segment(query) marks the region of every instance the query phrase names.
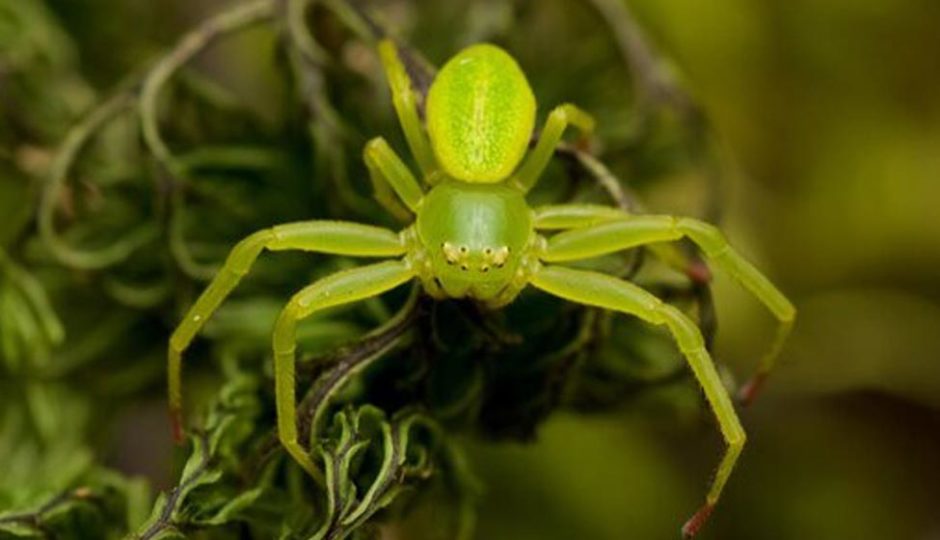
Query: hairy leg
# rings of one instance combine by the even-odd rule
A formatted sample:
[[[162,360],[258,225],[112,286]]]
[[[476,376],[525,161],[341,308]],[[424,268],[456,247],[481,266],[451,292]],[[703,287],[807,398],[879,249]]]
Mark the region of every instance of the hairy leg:
[[[417,209],[424,194],[417,180],[402,160],[388,144],[384,138],[378,137],[371,140],[365,147],[363,153],[364,160],[369,170],[376,200],[394,216],[404,222],[410,221]],[[397,200],[389,189],[389,185],[397,197]],[[406,208],[401,207],[403,202]]]
[[[349,303],[379,295],[408,281],[414,277],[414,272],[405,261],[387,261],[367,266],[340,272],[319,280],[296,294],[282,311],[276,323],[273,335],[277,421],[279,438],[287,451],[312,477],[322,480],[322,473],[312,461],[308,452],[299,441],[296,419],[295,366],[296,326],[299,321],[322,309]]]
[[[762,358],[756,374],[742,389],[740,399],[746,403],[752,401],[773,365],[792,327],[796,313],[794,306],[766,277],[732,248],[723,235],[716,227],[698,220],[659,215],[637,215],[626,219],[563,232],[549,239],[547,249],[541,258],[547,262],[559,262],[586,259],[638,246],[687,238],[694,242],[708,258],[741,284],[764,304],[779,321],[778,330],[770,349]]]
[[[191,307],[169,340],[168,357],[168,383],[169,405],[176,441],[182,441],[182,415],[181,370],[182,354],[208,319],[247,273],[262,251],[301,250],[343,255],[370,257],[392,257],[402,255],[405,250],[398,234],[386,229],[353,223],[330,221],[310,221],[281,225],[259,231],[247,237],[234,247],[223,266],[209,285]]]
[[[522,190],[527,192],[537,183],[562,138],[565,131],[570,124],[581,130],[582,137],[587,138],[593,133],[595,122],[592,116],[574,105],[570,104],[562,104],[551,111],[539,137],[536,147],[531,151],[515,174],[515,181]]]
[[[393,41],[386,39],[379,42],[378,49],[380,57],[392,95],[392,101],[409,146],[425,178],[438,169],[437,164],[418,112],[417,98],[409,76]]]
[[[705,504],[682,529],[686,536],[693,536],[705,521],[718,500],[745,442],[746,437],[735,412],[732,402],[706,349],[701,334],[693,322],[673,306],[664,303],[648,292],[628,282],[595,272],[549,266],[541,269],[533,275],[531,282],[532,286],[559,297],[583,304],[613,310],[635,316],[652,324],[665,326],[673,335],[680,350],[687,360],[693,373],[703,388],[706,398],[717,418],[721,432],[728,446],[707,495]]]

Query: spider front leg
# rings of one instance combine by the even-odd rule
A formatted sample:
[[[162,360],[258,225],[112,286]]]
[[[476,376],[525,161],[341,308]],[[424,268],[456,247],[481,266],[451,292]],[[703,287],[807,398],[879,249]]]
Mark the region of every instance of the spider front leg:
[[[310,221],[281,225],[259,231],[249,236],[236,245],[213,280],[192,306],[169,340],[168,357],[168,385],[169,405],[175,439],[180,442],[182,438],[182,389],[181,372],[182,354],[208,319],[247,273],[262,251],[300,250],[352,256],[373,257],[393,257],[403,255],[405,248],[398,234],[386,229],[353,223],[332,221]]]
[[[549,266],[540,269],[533,275],[530,282],[534,287],[564,299],[583,304],[612,310],[635,316],[652,324],[665,326],[671,333],[699,383],[716,417],[727,448],[707,495],[705,505],[683,526],[683,534],[687,537],[694,536],[705,522],[716,504],[746,440],[746,436],[737,417],[731,400],[705,347],[703,338],[695,324],[675,307],[664,303],[650,293],[631,283],[596,272],[570,269],[556,266]]]
[[[554,153],[567,127],[572,125],[579,129],[583,138],[587,139],[594,132],[595,120],[591,115],[574,105],[570,104],[562,104],[551,111],[539,137],[536,146],[526,158],[517,171],[514,178],[517,185],[526,193],[536,184]]]
[[[582,228],[618,220],[629,219],[630,215],[617,208],[598,204],[579,203],[571,204],[545,205],[534,209],[534,225],[537,230],[558,230]]]
[[[535,219],[534,224],[536,229],[548,231],[586,228],[614,221],[631,220],[631,215],[618,208],[596,204],[576,203],[574,204],[546,205],[535,209]],[[690,257],[674,244],[661,243],[643,246],[653,253],[663,262],[672,268],[687,275],[693,282],[701,284],[709,282],[711,278],[710,271],[701,261]]]
[[[542,260],[549,262],[560,262],[590,258],[643,245],[689,238],[703,251],[705,255],[760,300],[778,320],[778,330],[770,349],[761,360],[757,372],[742,389],[739,397],[744,404],[752,401],[772,368],[792,327],[796,313],[794,306],[765,276],[733,249],[718,229],[710,224],[689,218],[658,215],[637,215],[625,219],[559,233],[550,239]]]
[[[371,140],[365,147],[363,153],[364,160],[369,170],[376,200],[395,217],[403,222],[411,221],[419,206],[424,194],[417,180],[402,160],[382,137],[378,137]],[[398,197],[397,200],[389,190],[389,185]],[[403,202],[406,208],[401,207]]]
[[[314,478],[322,481],[322,473],[312,461],[308,452],[298,440],[296,417],[295,371],[296,325],[301,320],[320,310],[377,296],[412,279],[416,275],[406,261],[387,261],[355,269],[339,272],[318,281],[296,294],[283,310],[277,320],[273,334],[273,346],[275,366],[275,388],[278,434],[283,446],[300,465]]]
[[[411,151],[418,164],[424,178],[428,178],[438,167],[427,136],[424,130],[424,126],[418,111],[417,95],[412,86],[412,82],[403,63],[397,47],[391,39],[385,39],[380,42],[378,48],[380,57],[392,95],[393,105]]]

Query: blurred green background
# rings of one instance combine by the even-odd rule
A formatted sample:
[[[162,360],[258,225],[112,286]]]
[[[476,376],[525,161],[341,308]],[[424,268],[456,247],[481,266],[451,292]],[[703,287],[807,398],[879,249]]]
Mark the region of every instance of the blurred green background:
[[[630,0],[637,21],[707,113],[720,140],[725,166],[718,192],[726,235],[794,300],[799,311],[796,329],[761,400],[741,414],[750,442],[702,539],[874,539],[931,540],[940,538],[940,220],[940,4],[935,0]],[[683,520],[699,506],[722,444],[706,410],[631,403],[601,415],[554,413],[531,445],[467,440],[472,465],[486,485],[478,526],[478,539],[674,539]],[[527,71],[543,108],[564,99],[578,103],[599,116],[601,141],[623,130],[633,99],[629,77],[605,23],[588,2],[572,0],[426,2],[372,2],[391,28],[438,64],[469,41],[492,37],[508,48]],[[231,4],[226,1],[49,0],[48,6],[76,44],[76,61],[91,87],[105,93],[207,14]],[[746,293],[719,274],[715,289],[719,326],[716,354],[740,379],[750,373],[771,334],[772,318]],[[641,193],[647,208],[699,215],[704,181],[694,167],[647,167],[611,147],[605,160]],[[277,85],[258,46],[270,39],[251,35],[201,61],[208,70],[256,101],[261,114],[270,114],[263,99]],[[138,462],[128,466],[163,487],[168,448],[158,429],[152,434],[156,465]],[[45,125],[71,122],[95,99],[76,90],[73,102],[37,114]],[[161,425],[159,394],[152,394],[137,418]],[[0,220],[19,220],[22,213],[9,194],[0,204]],[[697,392],[691,382],[678,389],[673,399],[694,404]],[[387,135],[397,128],[389,115],[373,123]],[[64,128],[55,126],[41,143],[52,147]],[[55,94],[72,83],[65,80],[35,92]],[[411,533],[388,530],[388,538],[408,538]]]
[[[752,0],[632,0],[637,17],[662,50],[679,65],[689,88],[699,97],[739,167],[723,188],[725,208],[724,230],[797,302],[798,325],[762,400],[741,415],[750,435],[747,449],[704,538],[777,539],[932,539],[940,536],[940,214],[934,207],[940,197],[940,4],[927,0],[800,0],[784,2]],[[678,430],[651,415],[628,411],[602,421],[571,417],[554,417],[535,448],[479,448],[491,491],[482,524],[487,538],[670,538],[674,516],[694,506],[714,462],[716,438],[703,429]],[[718,356],[746,374],[766,332],[768,318],[744,292],[719,277],[716,295],[719,318]],[[650,204],[660,209],[669,205],[668,195]]]

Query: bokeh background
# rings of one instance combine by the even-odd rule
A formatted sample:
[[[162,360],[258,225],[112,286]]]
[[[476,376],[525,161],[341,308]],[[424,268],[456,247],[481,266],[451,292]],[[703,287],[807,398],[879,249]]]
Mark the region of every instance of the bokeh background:
[[[630,1],[645,29],[678,65],[736,159],[740,171],[724,186],[725,230],[794,299],[800,312],[797,327],[764,398],[742,416],[752,437],[706,538],[779,539],[903,538],[928,539],[940,536],[940,415],[940,355],[936,350],[940,320],[936,277],[940,266],[940,218],[931,207],[940,195],[940,85],[938,64],[940,5],[927,1],[650,1]],[[492,490],[492,514],[484,513],[484,530],[500,538],[499,508],[513,525],[512,538],[667,538],[672,516],[693,505],[714,460],[713,439],[703,430],[676,431],[652,416],[629,411],[603,421],[560,417],[549,423],[537,448],[481,449]],[[746,374],[768,319],[745,293],[718,278],[719,356]],[[547,487],[535,491],[529,487],[535,477]]]
[[[796,302],[799,321],[761,400],[740,414],[751,439],[703,539],[940,540],[940,211],[940,3],[930,0],[711,0],[629,0],[636,21],[710,119],[721,157],[721,183],[711,186],[695,163],[665,166],[610,145],[600,154],[652,210],[701,215],[705,191],[716,189],[726,234]],[[478,524],[478,539],[674,539],[682,521],[698,507],[722,445],[706,411],[698,410],[694,385],[687,381],[670,398],[684,405],[629,401],[603,414],[554,413],[531,444],[485,442],[468,437],[471,464],[486,486]],[[573,0],[374,2],[387,24],[438,64],[471,40],[493,39],[512,51],[529,75],[541,104],[571,100],[599,116],[599,140],[617,140],[627,128],[635,98],[631,76],[606,23],[590,2]],[[35,109],[30,121],[49,127],[30,147],[51,148],[81,112],[203,17],[231,4],[225,1],[49,0],[46,7],[75,45],[73,62],[84,79],[80,90],[67,77],[33,92],[69,97],[48,110]],[[750,373],[771,334],[772,319],[755,300],[719,273],[714,287],[719,325],[716,354],[740,379]],[[249,34],[199,60],[204,68],[256,103],[261,114],[277,82],[269,67],[269,36]],[[159,381],[136,407],[132,422],[156,425],[135,448],[136,459],[110,458],[159,487],[168,485],[169,441],[163,437]],[[17,198],[25,187],[8,174],[0,198],[0,218],[10,231],[30,217]],[[43,168],[42,153],[17,155],[22,167]],[[421,523],[407,523],[397,537],[418,537]],[[375,128],[392,133],[395,124],[387,111]],[[5,145],[16,148],[17,134],[6,132]],[[5,101],[8,111],[23,105]]]

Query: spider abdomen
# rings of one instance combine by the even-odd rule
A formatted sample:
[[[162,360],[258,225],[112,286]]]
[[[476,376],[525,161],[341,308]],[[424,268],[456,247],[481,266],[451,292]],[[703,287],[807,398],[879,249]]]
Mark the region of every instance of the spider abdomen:
[[[429,91],[427,105],[427,125],[430,141],[439,164],[452,178],[473,183],[497,183],[507,178],[514,170],[525,154],[532,134],[535,120],[536,101],[525,76],[514,59],[503,50],[493,45],[479,44],[467,48],[456,55],[442,68]]]

